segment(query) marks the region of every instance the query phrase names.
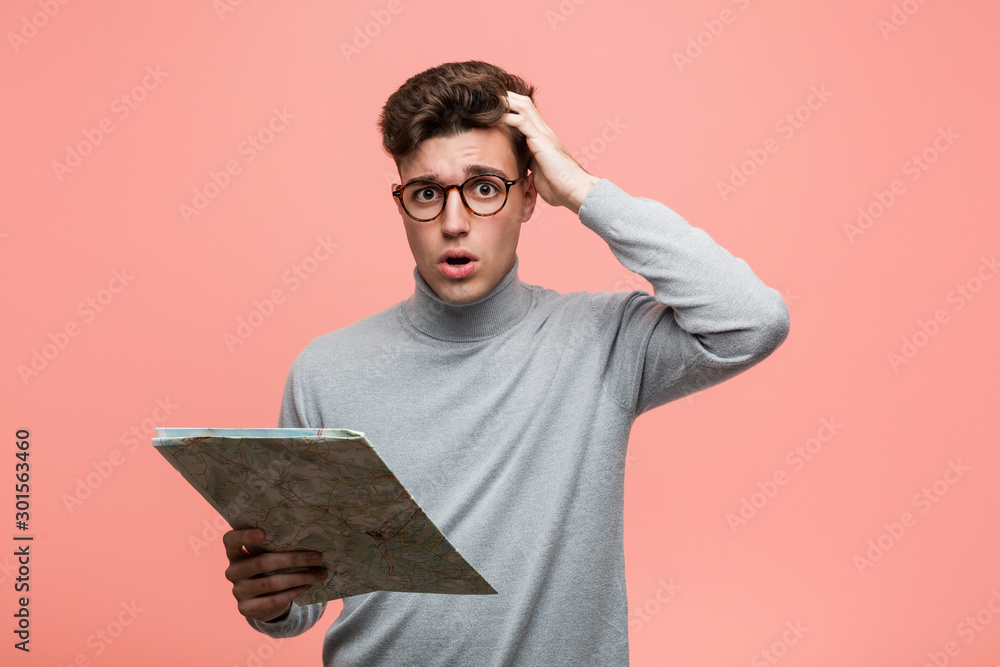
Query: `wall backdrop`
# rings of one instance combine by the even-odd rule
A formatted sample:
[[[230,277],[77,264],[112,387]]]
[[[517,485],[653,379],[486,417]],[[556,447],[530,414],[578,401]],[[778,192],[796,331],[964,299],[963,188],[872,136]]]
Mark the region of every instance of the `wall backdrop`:
[[[723,384],[653,410],[634,424],[626,475],[626,549],[632,665],[886,665],[982,667],[1000,664],[1000,462],[996,424],[1000,280],[997,183],[1000,6],[993,2],[725,0],[657,3],[568,0],[455,3],[407,0],[353,2],[204,0],[153,3],[13,0],[3,3],[0,258],[4,315],[0,468],[0,663],[22,665],[319,665],[322,637],[341,607],[331,602],[321,623],[295,640],[273,641],[249,628],[231,597],[218,515],[151,447],[155,426],[274,427],[290,362],[311,339],[393,305],[413,293],[413,260],[389,192],[395,165],[381,150],[375,121],[385,99],[412,74],[444,62],[476,58],[493,62],[535,83],[540,114],[585,168],[633,194],[662,201],[709,234],[783,294],[791,314],[790,338],[766,362]],[[521,232],[520,278],[561,292],[651,289],[570,212],[542,204]],[[18,462],[30,463],[27,498],[16,497]],[[14,647],[27,624],[30,653]]]

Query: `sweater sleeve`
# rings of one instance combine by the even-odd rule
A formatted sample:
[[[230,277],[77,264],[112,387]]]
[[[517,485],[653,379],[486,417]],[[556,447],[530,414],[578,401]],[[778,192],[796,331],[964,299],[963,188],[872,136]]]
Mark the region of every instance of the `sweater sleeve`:
[[[322,615],[325,609],[326,602],[308,605],[301,607],[293,602],[287,616],[282,619],[264,622],[249,617],[245,617],[252,627],[262,633],[272,637],[281,638],[292,637],[302,634],[316,623]]]
[[[604,292],[590,302],[592,322],[607,358],[602,380],[604,391],[633,416],[722,382],[764,360],[788,337],[790,320],[787,306],[778,291],[765,285],[742,259],[736,258],[701,229],[691,225],[675,212],[656,200],[631,196],[604,178],[589,191],[578,212],[582,223],[603,238],[624,267],[645,277],[654,287],[654,296],[641,289],[630,293]]]
[[[300,635],[312,627],[325,612],[326,602],[307,605],[302,607],[293,602],[288,614],[283,618],[265,622],[245,616],[251,627],[271,637],[282,638]],[[278,428],[309,428],[302,420],[296,405],[296,371],[298,359],[295,360],[287,376],[278,423]]]

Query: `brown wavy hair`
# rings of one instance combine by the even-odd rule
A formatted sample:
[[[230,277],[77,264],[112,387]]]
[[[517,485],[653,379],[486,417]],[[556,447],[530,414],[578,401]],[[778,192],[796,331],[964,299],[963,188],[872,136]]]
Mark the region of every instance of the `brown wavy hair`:
[[[533,99],[535,87],[519,77],[508,73],[499,67],[482,61],[470,61],[446,63],[426,70],[411,77],[388,98],[379,116],[377,125],[382,135],[383,148],[395,161],[397,168],[418,149],[423,141],[437,137],[447,137],[475,128],[501,127],[508,136],[515,159],[519,177],[525,176],[532,156],[523,133],[501,120],[508,111],[506,96],[507,89]]]

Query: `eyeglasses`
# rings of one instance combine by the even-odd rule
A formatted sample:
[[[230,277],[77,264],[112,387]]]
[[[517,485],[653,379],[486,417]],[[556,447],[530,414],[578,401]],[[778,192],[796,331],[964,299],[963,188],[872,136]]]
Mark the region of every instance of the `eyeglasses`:
[[[443,212],[448,192],[452,189],[457,189],[466,208],[476,215],[484,217],[495,215],[505,206],[511,186],[523,179],[505,180],[496,174],[479,174],[469,178],[460,185],[455,184],[444,186],[433,181],[414,181],[392,191],[393,196],[398,198],[404,210],[412,219],[422,222],[435,220]]]

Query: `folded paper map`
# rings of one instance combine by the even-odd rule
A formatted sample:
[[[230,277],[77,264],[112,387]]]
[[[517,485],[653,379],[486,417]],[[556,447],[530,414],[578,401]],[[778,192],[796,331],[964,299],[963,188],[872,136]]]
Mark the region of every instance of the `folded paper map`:
[[[267,539],[250,552],[311,550],[321,552],[330,577],[294,600],[299,606],[382,590],[387,591],[456,594],[497,594],[490,584],[461,556],[413,499],[362,433],[348,429],[266,428],[234,429],[158,428],[152,444],[235,529],[262,528]]]

